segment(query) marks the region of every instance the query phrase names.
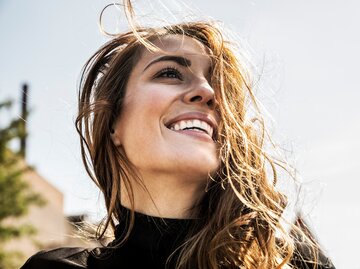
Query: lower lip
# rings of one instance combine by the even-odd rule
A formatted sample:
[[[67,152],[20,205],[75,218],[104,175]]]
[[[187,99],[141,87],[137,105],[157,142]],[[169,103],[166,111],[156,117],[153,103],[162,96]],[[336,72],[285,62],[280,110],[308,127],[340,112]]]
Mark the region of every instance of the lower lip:
[[[174,130],[168,129],[170,130],[177,133],[185,135],[196,138],[197,139],[208,142],[213,142],[212,138],[207,134],[201,131],[187,130]]]

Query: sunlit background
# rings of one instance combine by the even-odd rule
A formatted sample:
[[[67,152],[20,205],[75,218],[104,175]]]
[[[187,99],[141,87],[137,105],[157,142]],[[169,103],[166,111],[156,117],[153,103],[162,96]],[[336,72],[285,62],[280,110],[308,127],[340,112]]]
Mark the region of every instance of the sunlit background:
[[[360,142],[360,85],[359,81],[360,43],[360,2],[353,0],[322,0],[312,1],[270,0],[209,1],[201,0],[185,1],[180,5],[173,1],[165,1],[172,13],[157,1],[136,0],[136,4],[145,20],[151,16],[168,21],[185,14],[184,9],[203,18],[207,16],[222,22],[235,33],[248,50],[261,75],[260,98],[273,116],[272,128],[277,141],[291,152],[292,160],[304,181],[307,198],[305,214],[311,217],[310,225],[336,266],[340,268],[360,268],[356,259],[360,249],[360,196],[359,192]],[[40,174],[65,194],[65,214],[88,213],[94,220],[103,217],[103,206],[98,192],[84,171],[79,151],[78,139],[74,126],[76,112],[77,84],[82,66],[92,53],[108,39],[99,33],[98,20],[102,8],[112,1],[94,0],[40,1],[0,0],[0,100],[11,98],[19,102],[21,83],[29,83],[29,103],[31,112],[28,123],[29,135],[27,153],[27,162],[35,166]],[[117,9],[113,8],[105,12],[105,25],[110,32],[127,28]],[[20,115],[17,107],[11,115]]]

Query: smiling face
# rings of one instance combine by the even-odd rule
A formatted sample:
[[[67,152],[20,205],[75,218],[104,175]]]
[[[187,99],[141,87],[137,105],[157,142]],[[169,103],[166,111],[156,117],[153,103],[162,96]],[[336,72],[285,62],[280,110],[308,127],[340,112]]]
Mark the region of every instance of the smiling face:
[[[120,116],[115,123],[112,138],[116,146],[122,146],[130,162],[140,171],[141,175],[157,175],[161,174],[176,175],[187,180],[204,180],[219,167],[219,162],[216,144],[213,140],[213,135],[216,131],[218,119],[214,109],[214,91],[209,83],[210,75],[211,61],[206,49],[200,42],[189,37],[178,35],[168,35],[157,40],[153,43],[161,49],[157,52],[153,52],[143,49],[127,83],[125,98]]]

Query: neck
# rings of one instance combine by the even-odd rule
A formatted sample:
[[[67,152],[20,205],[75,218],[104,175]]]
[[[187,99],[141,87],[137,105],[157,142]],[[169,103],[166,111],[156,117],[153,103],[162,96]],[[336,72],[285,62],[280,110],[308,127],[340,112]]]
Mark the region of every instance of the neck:
[[[194,218],[194,208],[200,201],[204,194],[206,180],[191,180],[172,175],[164,175],[158,174],[154,175],[141,173],[142,185],[135,180],[131,180],[134,197],[134,207],[135,211],[148,215],[164,218],[185,219],[190,218]],[[121,201],[122,205],[128,208],[131,208],[131,204],[129,196],[123,183],[121,185]]]

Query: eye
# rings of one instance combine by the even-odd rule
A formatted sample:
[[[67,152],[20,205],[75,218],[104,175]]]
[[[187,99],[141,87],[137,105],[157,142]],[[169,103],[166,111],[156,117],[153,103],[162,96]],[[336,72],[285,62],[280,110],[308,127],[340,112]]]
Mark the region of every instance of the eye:
[[[182,76],[181,72],[174,67],[166,67],[158,72],[155,76],[155,78],[164,78],[173,79],[177,79],[182,81],[183,80],[183,76]]]

